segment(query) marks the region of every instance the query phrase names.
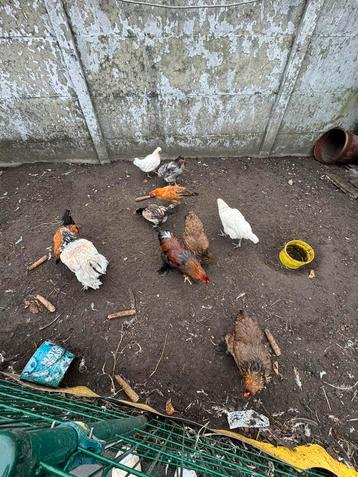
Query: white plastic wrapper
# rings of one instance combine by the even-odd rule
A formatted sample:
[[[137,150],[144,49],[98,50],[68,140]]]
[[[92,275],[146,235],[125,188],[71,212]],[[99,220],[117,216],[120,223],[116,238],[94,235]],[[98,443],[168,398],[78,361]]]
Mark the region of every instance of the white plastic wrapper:
[[[229,426],[231,430],[233,429],[246,427],[249,428],[265,428],[270,426],[269,419],[265,416],[256,412],[255,410],[246,410],[244,411],[235,411],[227,413],[227,417]]]

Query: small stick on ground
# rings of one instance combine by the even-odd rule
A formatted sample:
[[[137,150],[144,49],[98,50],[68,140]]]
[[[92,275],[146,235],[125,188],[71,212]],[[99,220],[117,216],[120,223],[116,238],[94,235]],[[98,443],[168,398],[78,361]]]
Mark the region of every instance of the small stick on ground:
[[[36,268],[46,261],[48,260],[48,255],[45,255],[43,256],[31,264],[28,268],[29,272],[30,271]]]
[[[54,305],[51,303],[45,298],[41,295],[37,294],[35,298],[50,312],[52,313],[55,312],[56,309]]]
[[[167,339],[168,334],[166,334],[162,351],[159,359],[156,365],[154,370],[153,371],[149,376],[149,378],[153,376],[156,372],[161,361],[163,357],[166,345]]]
[[[63,313],[61,313],[57,315],[54,320],[53,320],[49,323],[48,324],[41,327],[38,329],[41,331],[49,327],[56,322],[59,318],[59,317],[63,315]]]
[[[267,338],[274,352],[278,358],[281,354],[281,351],[275,339],[269,330],[269,329],[266,328],[264,331]]]
[[[127,309],[129,310],[125,310],[113,313],[108,315],[107,318],[110,320],[118,318],[126,317],[135,315],[136,314],[136,310],[134,309]]]
[[[145,195],[147,196],[143,196],[135,198],[136,203],[137,202],[146,200],[151,198],[150,195]]]
[[[329,410],[332,411],[332,409],[329,401],[328,398],[326,391],[324,387],[325,386],[321,386],[323,391],[324,396],[327,402]]]
[[[117,375],[114,376],[117,382],[121,387],[125,393],[132,402],[138,402],[140,398],[139,397],[138,395],[128,383],[128,382],[124,380],[121,376]]]

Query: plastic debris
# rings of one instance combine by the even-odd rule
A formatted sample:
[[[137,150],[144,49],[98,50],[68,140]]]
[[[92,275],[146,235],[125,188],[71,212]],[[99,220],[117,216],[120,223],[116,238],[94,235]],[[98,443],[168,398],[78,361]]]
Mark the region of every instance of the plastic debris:
[[[230,429],[234,429],[243,427],[252,428],[265,428],[270,426],[269,419],[265,416],[256,412],[255,410],[247,410],[243,411],[234,411],[227,414],[228,423]]]
[[[130,468],[134,469],[138,472],[142,471],[139,457],[134,454],[130,453],[126,455],[118,462],[128,468]],[[111,473],[111,477],[134,477],[134,474],[131,474],[129,470],[113,469]],[[123,451],[122,450],[117,453],[116,458],[120,457]]]
[[[74,358],[73,354],[62,347],[55,344],[49,341],[44,341],[36,351],[27,363],[20,376],[20,380],[28,381],[46,386],[57,387],[61,381]]]

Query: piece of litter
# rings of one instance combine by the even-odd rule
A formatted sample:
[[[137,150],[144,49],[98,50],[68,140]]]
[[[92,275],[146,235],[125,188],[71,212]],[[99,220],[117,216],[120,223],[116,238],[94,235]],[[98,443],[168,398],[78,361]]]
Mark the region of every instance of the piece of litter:
[[[324,371],[322,371],[318,374],[320,375],[320,379],[322,379],[324,375],[325,376],[327,373]]]
[[[302,384],[299,372],[297,368],[295,367],[293,368],[294,372],[295,378],[296,383],[300,390],[302,389]]]
[[[315,271],[312,269],[311,269],[308,276],[309,279],[314,279],[316,276]]]
[[[230,429],[243,428],[241,427],[256,428],[265,428],[270,426],[269,419],[265,416],[256,412],[255,410],[247,410],[243,411],[235,411],[227,413],[228,424]]]
[[[134,454],[130,453],[125,455],[119,462],[119,463],[123,465],[127,470],[122,470],[117,468],[112,470],[111,472],[111,476],[114,477],[123,477],[132,476],[133,474],[128,471],[129,468],[135,469],[136,471],[141,473],[142,470],[140,460],[138,456]],[[128,452],[129,448],[127,449],[122,449],[117,453],[116,458],[120,457],[124,450]]]
[[[23,238],[21,235],[20,238],[15,242],[15,246],[16,245],[22,242]]]
[[[304,433],[306,437],[311,437],[311,432],[310,428],[308,424],[305,424],[304,429]]]
[[[87,367],[85,363],[85,359],[86,358],[82,357],[81,361],[80,361],[78,369],[80,373],[84,373],[83,372],[87,371]]]
[[[290,179],[289,178],[288,183],[291,187],[293,185],[293,181],[294,180]]]
[[[97,311],[95,308],[94,301],[93,303],[92,301],[90,306],[92,311]]]

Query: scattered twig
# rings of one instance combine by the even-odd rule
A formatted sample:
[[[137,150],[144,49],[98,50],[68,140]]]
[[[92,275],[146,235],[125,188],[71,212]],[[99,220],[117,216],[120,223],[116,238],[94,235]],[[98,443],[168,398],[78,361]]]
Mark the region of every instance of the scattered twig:
[[[50,312],[55,312],[56,309],[54,305],[52,304],[45,298],[41,295],[37,294],[35,298]]]
[[[166,334],[162,351],[159,359],[156,365],[154,370],[153,371],[149,376],[149,378],[153,376],[156,372],[161,361],[163,357],[166,345],[167,339],[168,334]]]
[[[135,198],[136,203],[137,202],[146,200],[151,198],[150,195],[145,195],[147,196],[143,196]]]
[[[278,358],[281,354],[281,351],[275,339],[269,329],[266,328],[264,331],[267,338],[274,352]]]
[[[135,315],[136,314],[136,310],[134,309],[127,309],[129,310],[125,310],[113,313],[108,315],[107,318],[110,320],[118,318],[126,317]]]
[[[113,396],[116,392],[113,378],[115,371],[116,365],[117,367],[119,349],[123,339],[124,334],[123,329],[123,323],[121,329],[120,334],[120,338],[117,345],[115,352],[111,352],[111,353],[113,357],[113,365],[111,374],[110,374],[105,371],[105,366],[106,368],[107,361],[104,362],[102,369],[102,374],[108,377],[111,381],[111,392]]]
[[[28,268],[29,272],[30,271],[36,268],[48,260],[48,255],[45,255],[43,256],[31,264]]]
[[[335,389],[342,391],[348,391],[352,390],[357,386],[358,382],[358,380],[354,385],[350,386],[342,385],[344,386],[336,386],[331,384],[327,382],[323,382],[327,385],[334,388]]]
[[[53,320],[49,323],[39,328],[40,332],[41,331],[49,327],[56,322],[59,318],[59,317],[63,315],[63,313],[61,313],[57,315],[54,320]]]
[[[117,382],[121,387],[125,393],[129,398],[132,402],[138,402],[140,398],[139,397],[138,395],[129,384],[126,380],[125,380],[119,375],[115,375],[114,377]]]
[[[321,386],[323,391],[323,393],[327,402],[328,407],[331,412],[332,412],[332,410],[327,394],[325,389],[324,386]]]

